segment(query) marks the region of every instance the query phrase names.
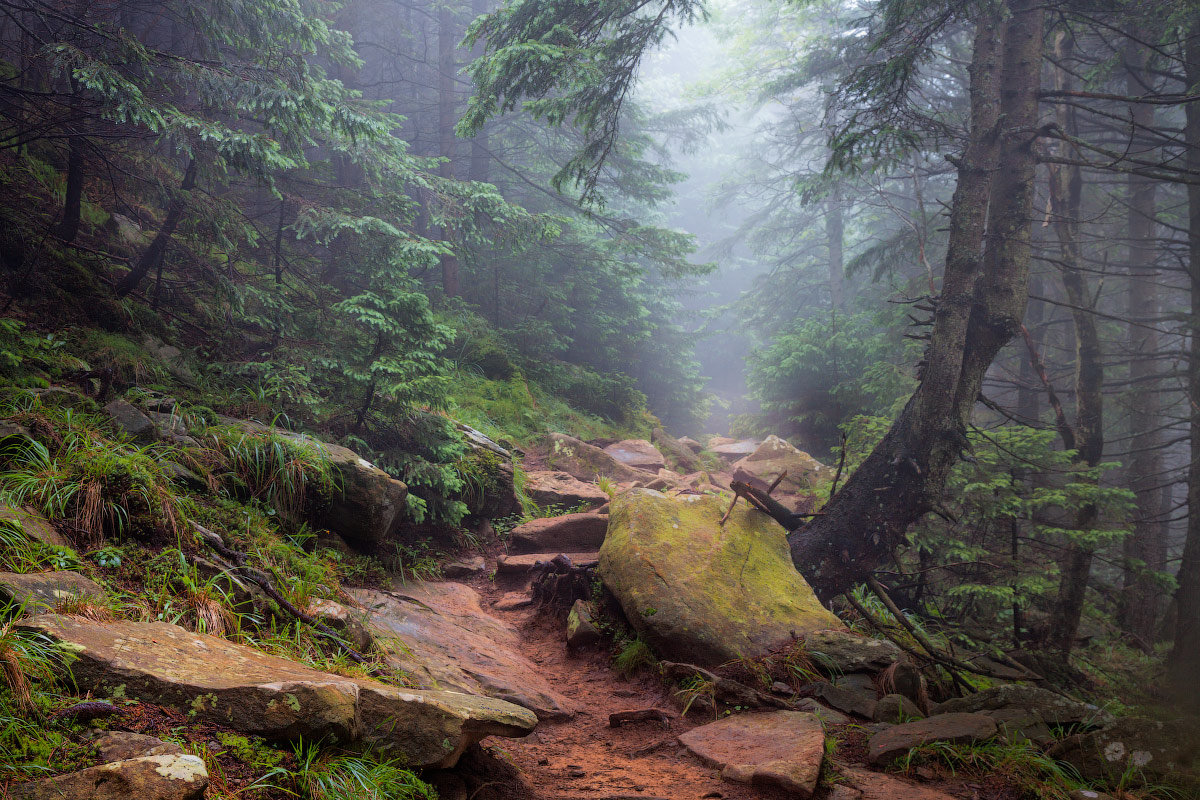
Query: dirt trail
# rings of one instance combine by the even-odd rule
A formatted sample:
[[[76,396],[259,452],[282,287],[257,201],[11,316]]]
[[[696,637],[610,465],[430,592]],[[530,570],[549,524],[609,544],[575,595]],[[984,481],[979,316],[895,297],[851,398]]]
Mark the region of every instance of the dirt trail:
[[[490,607],[501,594],[523,587],[498,585],[485,580],[471,583],[482,596],[482,605],[492,616],[514,626],[521,635],[524,651],[551,685],[575,703],[576,717],[561,723],[542,723],[532,735],[520,740],[489,740],[488,747],[494,754],[518,767],[530,800],[614,800],[628,798],[679,800],[722,798],[726,800],[779,800],[791,796],[785,792],[722,781],[718,770],[705,766],[676,742],[677,735],[704,722],[680,718],[678,707],[657,677],[647,672],[625,679],[612,669],[607,644],[569,654],[565,642],[565,622],[530,608],[503,612]],[[615,712],[657,708],[671,715],[669,723],[640,722],[609,728],[609,715]]]

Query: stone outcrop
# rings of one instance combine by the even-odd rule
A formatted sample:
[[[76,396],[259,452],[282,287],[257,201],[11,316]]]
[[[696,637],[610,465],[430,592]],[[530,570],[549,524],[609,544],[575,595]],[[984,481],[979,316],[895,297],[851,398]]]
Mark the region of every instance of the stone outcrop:
[[[810,632],[804,636],[805,650],[811,654],[816,665],[835,674],[862,672],[875,672],[886,668],[901,658],[902,650],[889,640],[872,638],[842,630],[833,629]]]
[[[0,520],[8,520],[19,525],[28,538],[46,546],[63,547],[69,547],[70,543],[61,535],[45,517],[32,508],[26,507],[18,508],[0,504]]]
[[[1017,709],[1035,712],[1045,722],[1052,725],[1093,724],[1100,725],[1111,721],[1112,717],[1096,706],[1078,701],[1039,687],[1019,685],[1002,685],[960,698],[954,698],[935,705],[930,711],[935,714],[962,712],[970,713],[1009,709]]]
[[[1076,734],[1055,745],[1047,754],[1054,758],[1071,764],[1085,780],[1120,782],[1128,786],[1131,779],[1137,782],[1156,781],[1170,775],[1181,775],[1192,771],[1200,754],[1200,741],[1183,722],[1165,722],[1139,717],[1124,717],[1116,720],[1104,729]]]
[[[108,763],[71,773],[11,786],[7,796],[15,800],[143,800],[201,800],[209,783],[209,776],[202,759],[194,755],[174,754],[144,756]]]
[[[596,508],[609,502],[609,497],[593,483],[589,483],[576,479],[566,472],[556,471],[532,471],[527,473],[525,490],[530,499],[543,508],[554,506],[562,508],[573,508],[581,506]]]
[[[596,623],[594,611],[590,603],[583,600],[576,600],[568,614],[567,621],[566,637],[568,646],[575,648],[593,644],[601,640],[602,635]]]
[[[46,615],[27,620],[23,626],[61,642],[75,657],[69,668],[76,686],[99,697],[130,698],[173,707],[243,732],[274,740],[317,739],[324,737],[340,741],[367,740],[382,752],[401,758],[414,766],[452,766],[467,747],[489,735],[522,736],[538,723],[533,713],[510,703],[453,692],[403,689],[380,682],[326,673],[212,636],[194,634],[170,623],[94,622],[73,617]]]
[[[740,503],[723,526],[719,523],[729,503],[717,497],[694,495],[671,498],[650,490],[636,489],[623,493],[612,503],[608,534],[599,555],[599,574],[638,631],[662,657],[714,666],[740,657],[756,657],[795,637],[841,625],[838,619],[823,607],[792,564],[783,531],[769,517]]]
[[[555,552],[597,552],[606,537],[609,516],[595,513],[576,513],[554,517],[535,519],[517,526],[511,531],[509,539],[509,551],[516,554]]]
[[[53,571],[42,573],[0,573],[0,599],[18,604],[25,604],[26,613],[35,614],[53,609],[60,604],[73,599],[83,599],[102,602],[106,596],[104,590],[92,580],[72,571]]]
[[[694,451],[688,444],[671,436],[665,429],[659,427],[652,430],[651,441],[666,459],[670,467],[685,474],[694,472],[699,469],[699,462],[696,456],[699,446]]]
[[[900,779],[896,777],[859,769],[843,768],[839,771],[847,783],[836,786],[845,785],[849,791],[845,795],[846,800],[956,800],[953,796],[927,786]],[[832,793],[829,799],[833,800]]]
[[[895,758],[919,746],[935,742],[947,742],[953,744],[966,744],[987,739],[997,734],[997,726],[991,718],[983,714],[971,713],[950,713],[931,716],[925,719],[893,726],[872,736],[868,744],[868,759],[872,765],[886,765]]]
[[[547,456],[547,463],[556,470],[562,471],[581,481],[595,481],[599,476],[622,482],[634,482],[647,479],[647,473],[620,462],[610,454],[599,448],[563,434],[553,433],[549,435],[549,452]]]
[[[763,784],[781,787],[801,798],[810,798],[817,784],[824,755],[824,727],[814,714],[792,711],[738,714],[691,730],[681,735],[678,740],[692,753],[706,763],[720,769],[723,778],[737,782]]]
[[[636,440],[623,440],[607,446],[602,449],[618,461],[632,467],[656,473],[666,465],[666,460],[661,452],[649,441],[638,439]]]
[[[758,447],[758,443],[753,440],[735,440],[722,437],[711,439],[707,448],[727,462],[735,462],[753,453]]]
[[[519,637],[513,627],[483,612],[476,591],[462,584],[411,582],[386,592],[363,589],[347,589],[348,594],[366,610],[364,622],[389,665],[402,670],[419,687],[447,689],[492,697],[530,709],[543,719],[565,719],[574,712],[571,703],[554,689],[523,654]]]

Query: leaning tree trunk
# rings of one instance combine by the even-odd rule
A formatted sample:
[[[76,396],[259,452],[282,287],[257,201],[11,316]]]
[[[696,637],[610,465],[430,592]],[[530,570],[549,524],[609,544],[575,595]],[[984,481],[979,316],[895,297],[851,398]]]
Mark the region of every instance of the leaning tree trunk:
[[[971,68],[971,135],[958,169],[958,180],[951,211],[949,241],[943,285],[918,388],[884,438],[818,517],[790,535],[792,560],[824,600],[833,597],[864,581],[876,566],[888,559],[903,539],[910,524],[937,506],[951,468],[968,445],[966,428],[986,370],[1003,345],[1019,330],[1026,304],[1030,254],[1030,219],[1032,206],[1044,7],[1029,0],[1010,0],[1005,13],[988,13],[978,22]]]
[[[184,213],[188,194],[195,184],[197,169],[197,160],[193,157],[189,162],[179,191],[169,204],[162,226],[152,242],[142,254],[129,272],[116,287],[116,292],[119,297],[124,297],[136,288],[150,271],[160,264],[165,255],[166,249]]]

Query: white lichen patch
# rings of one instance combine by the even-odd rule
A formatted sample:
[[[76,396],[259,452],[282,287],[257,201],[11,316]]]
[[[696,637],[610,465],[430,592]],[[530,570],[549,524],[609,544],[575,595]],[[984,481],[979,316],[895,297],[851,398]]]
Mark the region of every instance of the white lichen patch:
[[[180,780],[191,783],[201,780],[207,781],[208,774],[202,759],[195,755],[186,754],[182,755],[170,755],[148,756],[145,760],[156,763],[155,772],[170,780]]]
[[[1153,754],[1144,750],[1134,750],[1131,755],[1131,760],[1134,766],[1141,768],[1149,764],[1153,759]]]
[[[1105,746],[1103,753],[1104,758],[1110,762],[1120,761],[1124,759],[1126,752],[1125,744],[1119,741],[1114,741]]]

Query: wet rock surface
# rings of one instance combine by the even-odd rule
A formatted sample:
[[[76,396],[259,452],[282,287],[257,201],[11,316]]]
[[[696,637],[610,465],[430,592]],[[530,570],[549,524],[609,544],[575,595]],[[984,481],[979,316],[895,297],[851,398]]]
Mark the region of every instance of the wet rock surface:
[[[810,798],[816,787],[824,755],[824,730],[820,719],[806,712],[776,711],[775,712],[738,714],[688,731],[678,738],[694,756],[720,769],[723,778],[737,782],[763,784],[781,787],[801,798]]]

